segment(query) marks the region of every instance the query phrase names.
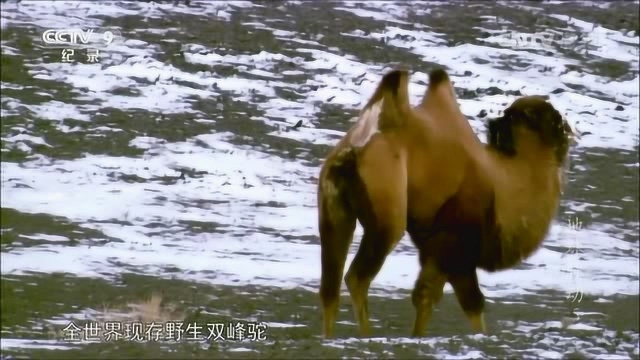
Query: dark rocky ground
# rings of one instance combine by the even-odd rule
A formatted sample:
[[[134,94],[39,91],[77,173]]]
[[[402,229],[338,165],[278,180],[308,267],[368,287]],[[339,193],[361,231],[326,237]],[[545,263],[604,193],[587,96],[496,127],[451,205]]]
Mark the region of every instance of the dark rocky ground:
[[[436,310],[430,331],[435,337],[423,340],[423,344],[394,342],[394,337],[406,337],[412,323],[413,312],[408,293],[404,293],[405,298],[397,300],[373,296],[370,301],[375,337],[390,338],[388,344],[376,341],[347,344],[344,348],[323,346],[319,340],[320,318],[316,309],[317,297],[313,293],[300,289],[287,290],[257,286],[236,287],[205,285],[179,280],[162,280],[152,277],[125,274],[114,282],[77,278],[69,274],[34,275],[28,276],[8,276],[3,283],[3,331],[29,339],[50,339],[49,328],[43,325],[43,320],[80,309],[100,309],[103,305],[137,300],[163,288],[164,301],[179,304],[188,311],[183,324],[195,323],[199,324],[237,322],[259,315],[261,321],[290,322],[307,326],[267,329],[265,341],[214,341],[150,342],[114,341],[90,344],[68,342],[75,350],[56,351],[41,349],[2,351],[18,358],[25,355],[36,358],[269,358],[382,357],[415,358],[428,354],[465,353],[465,349],[477,349],[491,357],[534,356],[533,348],[563,352],[570,358],[588,358],[590,353],[603,355],[623,351],[633,351],[633,343],[638,341],[636,326],[638,314],[636,297],[620,296],[610,298],[611,303],[597,302],[587,297],[574,307],[584,313],[583,321],[600,325],[601,330],[559,329],[559,323],[569,315],[566,296],[555,292],[542,293],[511,300],[506,304],[499,300],[489,303],[486,318],[491,333],[484,337],[472,335],[453,295],[448,293]],[[356,327],[351,324],[339,324],[336,329],[344,338],[357,336]],[[348,306],[344,306],[338,321],[352,322]],[[250,349],[233,353],[233,348]]]

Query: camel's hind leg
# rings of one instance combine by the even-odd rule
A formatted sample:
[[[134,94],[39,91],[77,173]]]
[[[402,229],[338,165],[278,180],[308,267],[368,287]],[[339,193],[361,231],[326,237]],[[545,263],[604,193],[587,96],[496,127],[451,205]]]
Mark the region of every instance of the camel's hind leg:
[[[340,301],[340,291],[345,262],[356,224],[356,216],[345,201],[341,200],[342,194],[336,193],[320,198],[320,212],[319,227],[321,247],[321,276],[320,295],[323,308],[323,334],[326,339],[334,336],[334,327]]]
[[[360,159],[358,171],[363,186],[361,194],[362,198],[358,205],[358,217],[364,229],[364,234],[358,251],[354,258],[346,275],[345,280],[352,299],[354,315],[359,325],[360,336],[369,336],[370,332],[368,309],[368,291],[371,283],[382,267],[387,256],[402,237],[406,228],[407,194],[407,183],[405,163],[403,154],[398,151],[394,151],[388,143],[381,141],[368,149],[368,153]]]
[[[368,310],[368,291],[371,283],[382,267],[387,256],[391,251],[403,234],[397,228],[391,227],[386,229],[382,228],[372,229],[366,229],[359,249],[345,277],[346,283],[351,296],[354,315],[358,323],[359,327],[360,336],[365,337],[370,335],[370,330]]]

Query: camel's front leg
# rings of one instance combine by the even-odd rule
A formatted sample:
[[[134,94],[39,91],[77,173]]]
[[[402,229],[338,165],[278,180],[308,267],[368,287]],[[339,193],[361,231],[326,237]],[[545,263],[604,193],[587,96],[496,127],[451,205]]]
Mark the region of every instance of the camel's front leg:
[[[433,312],[433,308],[441,299],[443,295],[443,289],[446,282],[446,276],[438,269],[434,259],[426,258],[422,263],[422,267],[419,275],[412,293],[412,300],[416,313],[414,326],[412,336],[417,337],[424,336],[426,326]]]
[[[486,327],[483,314],[485,302],[484,296],[481,291],[478,282],[476,270],[474,269],[464,273],[454,275],[450,274],[448,279],[454,290],[458,301],[470,322],[474,332],[479,333],[486,333]]]

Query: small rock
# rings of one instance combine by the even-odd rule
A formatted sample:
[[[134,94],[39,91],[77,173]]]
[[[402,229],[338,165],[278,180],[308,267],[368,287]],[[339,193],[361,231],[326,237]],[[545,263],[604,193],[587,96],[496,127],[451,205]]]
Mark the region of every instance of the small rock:
[[[617,106],[616,106],[615,110],[618,111],[624,111],[624,107],[620,105],[619,105]]]
[[[484,118],[487,114],[487,111],[483,109],[482,109],[477,116],[480,118]]]
[[[302,120],[299,120],[295,125],[290,128],[291,130],[295,130],[301,127],[303,122]]]
[[[564,92],[565,90],[561,88],[557,88],[550,93],[554,94],[558,94]]]
[[[464,76],[471,76],[472,74],[472,72],[467,70],[465,71],[464,72]]]
[[[504,94],[504,91],[495,86],[491,86],[486,90],[486,94],[491,96],[496,95],[500,95]]]

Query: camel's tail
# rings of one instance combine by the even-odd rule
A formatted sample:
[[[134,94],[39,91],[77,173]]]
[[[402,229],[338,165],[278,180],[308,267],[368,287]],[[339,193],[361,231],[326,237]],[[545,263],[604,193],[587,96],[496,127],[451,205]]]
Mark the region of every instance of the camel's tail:
[[[327,164],[324,170],[325,174],[322,174],[322,179],[320,191],[321,198],[319,199],[320,205],[326,207],[326,214],[332,216],[338,216],[346,211],[350,211],[351,205],[349,197],[349,193],[352,191],[351,186],[355,179],[359,179],[356,162],[356,155],[352,148],[345,148],[333,157],[331,162]]]

